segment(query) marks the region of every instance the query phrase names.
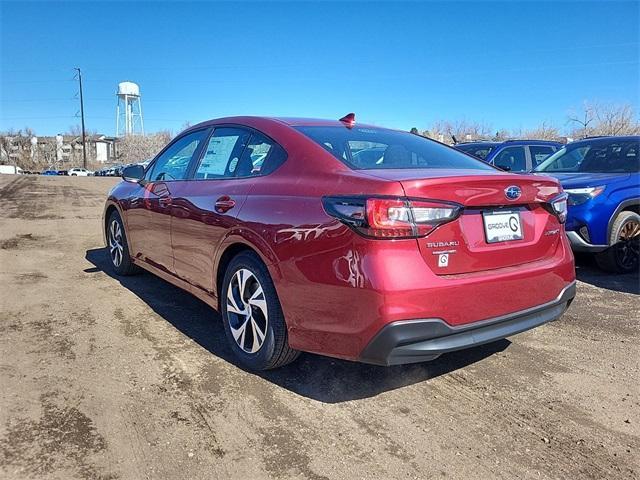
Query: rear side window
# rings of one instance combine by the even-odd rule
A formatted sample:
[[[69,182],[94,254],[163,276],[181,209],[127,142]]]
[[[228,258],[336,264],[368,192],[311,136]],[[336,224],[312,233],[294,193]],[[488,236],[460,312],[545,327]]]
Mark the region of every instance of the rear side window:
[[[262,134],[256,132],[253,133],[249,142],[242,155],[234,176],[241,177],[265,175],[272,172],[282,164],[286,158],[286,153],[282,147]]]
[[[213,179],[234,176],[242,154],[249,140],[251,134],[247,130],[235,128],[216,128],[211,136],[195,175],[195,179]]]
[[[533,146],[529,146],[532,162],[534,168],[540,164],[547,158],[555,152],[555,148],[551,146],[537,146],[531,145]]]
[[[295,128],[321,146],[335,157],[353,169],[417,169],[430,168],[489,170],[494,170],[491,166],[437,142],[410,133],[376,128],[361,128],[355,127],[350,129],[346,127],[305,126]]]

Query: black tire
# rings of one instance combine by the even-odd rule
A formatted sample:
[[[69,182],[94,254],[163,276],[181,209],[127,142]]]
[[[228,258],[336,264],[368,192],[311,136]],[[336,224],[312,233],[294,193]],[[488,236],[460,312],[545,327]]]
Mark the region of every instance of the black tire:
[[[254,252],[242,252],[232,259],[226,270],[220,294],[221,312],[226,335],[233,352],[242,364],[252,370],[265,370],[280,367],[292,362],[299,356],[300,352],[291,348],[288,343],[287,329],[281,306],[272,280],[266,266]],[[257,297],[255,301],[263,300],[267,311],[245,302],[253,288],[253,296],[261,286],[263,294]],[[248,314],[237,314],[231,311],[233,307],[229,308],[229,288],[232,283],[231,294],[235,304],[243,306]],[[248,351],[260,341],[260,335],[255,333],[257,329],[263,328],[266,324],[266,331],[261,344],[254,352]],[[247,275],[247,271],[254,276],[247,276],[244,292],[238,288],[239,276]],[[243,331],[237,341],[232,332],[232,327],[236,333]]]
[[[114,211],[110,215],[106,230],[107,242],[107,251],[111,262],[111,266],[118,275],[125,276],[132,275],[140,272],[142,270],[131,261],[124,225],[118,212]],[[116,232],[118,227],[121,235],[115,239],[118,240],[118,244],[122,247],[120,252],[121,258],[117,255],[114,256],[113,228]],[[114,250],[120,250],[117,246]],[[116,261],[120,258],[120,262]]]
[[[631,211],[623,211],[618,214],[613,223],[609,243],[610,247],[606,250],[600,253],[596,254],[595,258],[598,266],[604,270],[614,273],[629,273],[638,270],[639,262],[640,233],[638,230],[640,227],[640,215]],[[626,238],[630,233],[630,238]]]

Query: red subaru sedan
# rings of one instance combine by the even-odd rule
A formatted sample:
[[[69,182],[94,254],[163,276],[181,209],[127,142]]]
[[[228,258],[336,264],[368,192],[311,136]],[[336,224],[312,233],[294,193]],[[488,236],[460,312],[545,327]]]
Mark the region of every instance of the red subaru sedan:
[[[112,189],[106,202],[103,227],[114,270],[123,276],[144,269],[193,294],[221,313],[229,343],[239,360],[252,369],[269,369],[292,362],[302,351],[382,365],[429,361],[444,353],[495,341],[559,318],[575,296],[574,260],[563,230],[568,201],[557,180],[541,176],[510,174],[437,142],[409,133],[356,123],[352,113],[338,121],[284,118],[238,117],[218,119],[196,125],[178,135],[146,166],[126,167],[123,181]]]

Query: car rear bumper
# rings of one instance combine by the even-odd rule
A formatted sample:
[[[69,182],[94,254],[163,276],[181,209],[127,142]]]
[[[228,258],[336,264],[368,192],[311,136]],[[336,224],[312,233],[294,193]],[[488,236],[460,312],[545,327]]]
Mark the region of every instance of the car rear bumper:
[[[485,344],[517,334],[557,319],[564,313],[576,294],[576,285],[575,281],[565,287],[553,301],[535,307],[468,325],[451,326],[439,318],[401,321],[394,322],[387,325],[369,342],[362,352],[359,361],[385,366],[420,362],[432,360],[445,353]]]
[[[571,245],[572,250],[579,252],[588,252],[595,253],[603,251],[607,249],[609,245],[595,245],[587,242],[580,236],[578,232],[574,231],[567,231],[566,234],[568,238]]]

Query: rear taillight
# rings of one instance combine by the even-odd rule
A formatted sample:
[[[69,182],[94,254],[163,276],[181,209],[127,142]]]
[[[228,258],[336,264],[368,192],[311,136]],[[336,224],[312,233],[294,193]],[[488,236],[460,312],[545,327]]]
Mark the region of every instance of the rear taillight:
[[[549,212],[555,215],[558,219],[560,223],[565,223],[567,218],[568,208],[568,195],[565,193],[563,193],[558,196],[554,198],[547,204],[545,206]]]
[[[426,236],[438,226],[455,219],[462,209],[459,205],[438,201],[410,199],[402,197],[323,197],[323,204],[326,212],[366,236],[376,238],[413,238]]]

